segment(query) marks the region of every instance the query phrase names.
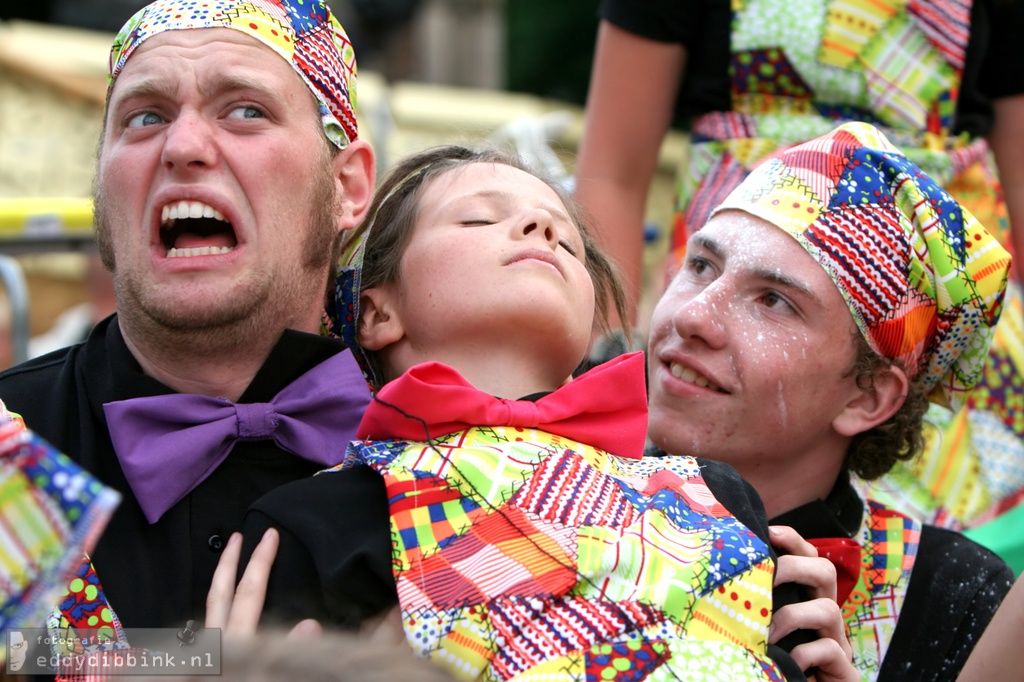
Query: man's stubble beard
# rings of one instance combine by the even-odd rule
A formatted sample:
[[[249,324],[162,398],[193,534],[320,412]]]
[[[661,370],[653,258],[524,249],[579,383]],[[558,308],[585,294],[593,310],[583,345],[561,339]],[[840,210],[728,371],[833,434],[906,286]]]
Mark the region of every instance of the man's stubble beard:
[[[118,218],[105,194],[98,185],[94,192],[96,239],[102,262],[112,274],[120,324],[136,343],[180,348],[193,353],[198,349],[213,353],[244,349],[271,332],[275,341],[296,310],[307,310],[311,295],[322,299],[338,236],[337,225],[339,199],[330,165],[325,163],[306,199],[311,204],[310,217],[302,251],[301,271],[279,275],[276,282],[265,265],[259,264],[245,274],[247,283],[242,296],[202,311],[160,301],[159,291],[149,291],[142,277],[132,271],[117,268],[111,223]]]

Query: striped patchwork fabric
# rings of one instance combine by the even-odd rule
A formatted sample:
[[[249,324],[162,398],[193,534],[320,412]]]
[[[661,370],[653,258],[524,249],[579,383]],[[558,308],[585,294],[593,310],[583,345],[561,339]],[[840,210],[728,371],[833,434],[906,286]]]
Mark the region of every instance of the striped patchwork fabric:
[[[943,105],[957,80],[957,75],[949,64],[927,39],[913,19],[904,14],[888,23],[875,37],[860,56],[865,73],[869,108],[879,119],[899,129],[928,129],[930,116],[941,116],[938,127],[948,129],[952,123],[949,109]]]
[[[779,680],[782,675],[766,654],[774,567],[765,544],[727,512],[704,483],[695,459],[687,457],[627,460],[533,429],[473,428],[431,442],[373,441],[352,443],[346,467],[368,464],[384,476],[390,504],[394,571],[407,639],[416,651],[448,668],[461,679],[515,680]]]
[[[920,540],[921,524],[874,501],[868,501],[866,505],[863,524],[857,537],[862,547],[862,568],[859,579],[842,609],[849,639],[854,651],[853,663],[865,680],[875,680],[897,624],[917,555]]]
[[[833,0],[827,6],[827,16],[823,28],[819,56],[822,63],[847,70],[857,63],[859,55],[874,41],[875,37],[884,27],[900,13],[902,3],[885,0],[879,2],[871,0]]]
[[[92,547],[120,500],[119,494],[106,486],[24,426],[19,419],[14,419],[0,402],[0,603],[0,629],[11,627],[40,627],[84,553]]]
[[[788,149],[762,163],[723,202],[718,210],[738,209],[764,219],[791,235],[827,272],[846,301],[854,321],[872,348],[884,357],[901,362],[911,378],[919,378],[938,402],[960,408],[967,393],[980,380],[1007,283],[1010,256],[976,219],[931,178],[896,149],[876,128],[864,123],[846,123],[826,135]]]
[[[969,39],[971,0],[910,0],[907,4],[907,11],[929,40],[955,70],[962,71],[964,65],[966,48]]]
[[[228,28],[243,32],[269,47],[291,65],[318,101],[325,134],[336,146],[343,148],[358,137],[355,104],[356,60],[351,41],[323,0],[155,0],[129,19],[116,36],[109,57],[108,92],[133,51],[147,39],[164,31],[209,28]]]

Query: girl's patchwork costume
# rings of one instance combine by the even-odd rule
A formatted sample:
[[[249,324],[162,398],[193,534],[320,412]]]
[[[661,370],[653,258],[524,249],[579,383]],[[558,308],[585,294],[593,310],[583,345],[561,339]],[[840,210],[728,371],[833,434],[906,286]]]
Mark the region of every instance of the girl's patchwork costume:
[[[450,367],[435,362],[417,366],[378,390],[343,465],[273,492],[255,505],[245,524],[250,545],[270,524],[281,529],[282,542],[268,595],[267,610],[292,619],[312,614],[288,612],[291,603],[329,602],[328,613],[314,614],[350,625],[399,601],[406,637],[414,649],[468,679],[606,679],[784,680],[766,645],[771,614],[774,561],[767,545],[764,513],[756,494],[727,465],[684,457],[634,459],[610,454],[609,450],[640,452],[646,425],[644,362],[640,353],[620,357],[535,400],[501,400],[477,391]],[[390,536],[390,543],[350,543],[328,535],[355,506],[380,505],[376,527]],[[378,499],[350,495],[371,469],[384,483]],[[760,536],[741,523],[712,492],[712,484],[754,521]],[[801,676],[786,654],[771,648],[789,676]],[[295,508],[301,499],[321,510],[319,515]]]
[[[630,459],[612,455],[592,443],[620,451],[631,433],[635,444],[642,443],[646,422],[643,357],[640,353],[605,364],[539,401],[501,401],[477,392],[449,367],[437,364],[420,365],[383,387],[363,418],[361,435],[368,439],[350,447],[351,462],[369,465],[383,476],[388,494],[394,555],[392,563],[407,638],[415,649],[471,679],[513,679],[521,675],[552,675],[544,679],[604,679],[626,671],[635,679],[783,679],[766,653],[773,568],[767,545],[732,516],[712,495],[694,458]],[[418,419],[423,405],[440,404],[445,412],[474,411],[475,403],[489,404],[498,418],[463,424],[453,433],[450,415],[440,427]],[[573,428],[572,419],[584,421],[585,436]],[[544,424],[548,411],[561,420]]]

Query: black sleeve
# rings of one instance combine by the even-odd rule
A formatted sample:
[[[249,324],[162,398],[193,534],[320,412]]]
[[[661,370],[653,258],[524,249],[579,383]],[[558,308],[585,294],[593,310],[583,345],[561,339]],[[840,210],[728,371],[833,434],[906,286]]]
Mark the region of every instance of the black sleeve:
[[[971,4],[971,25],[957,106],[954,133],[968,132],[973,138],[990,134],[994,119],[992,100],[1024,93],[1024,40],[1019,39],[1024,24],[1024,0],[975,0]]]
[[[762,501],[755,489],[730,465],[720,461],[697,458],[705,482],[718,501],[722,503],[736,518],[753,532],[771,548],[768,533],[768,518]],[[774,550],[771,551],[774,559]]]
[[[666,43],[679,43],[687,49],[682,81],[677,92],[675,125],[686,128],[689,117],[713,111],[727,111],[732,108],[730,78],[730,39],[732,12],[729,0],[603,0],[599,12],[600,18],[626,31],[651,40]]]
[[[43,357],[30,360],[0,373],[0,399],[10,411],[20,415],[28,427],[73,459],[80,461],[78,456],[81,449],[81,438],[78,427],[80,421],[84,423],[89,417],[89,405],[81,403],[76,383],[74,359],[78,351],[77,347],[55,351]]]
[[[389,513],[383,479],[369,467],[359,466],[348,470],[321,474],[279,487],[257,500],[247,512],[243,527],[244,539],[239,577],[265,530],[273,526],[280,531],[281,541],[270,577],[262,622],[290,626],[304,618],[315,618],[324,624],[343,629],[356,629],[365,620],[397,604],[397,594],[391,568],[391,545]]]
[[[955,680],[969,655],[1014,581],[1013,571],[1003,560],[985,548],[956,532],[926,525],[922,530],[919,551],[897,627],[877,678],[880,682],[903,680]]]
[[[1024,94],[1024,42],[1021,38],[1021,33],[1024,28],[1024,0],[978,0],[991,15],[989,20],[990,32],[982,60],[979,87],[982,93],[993,99],[1008,96]]]
[[[599,17],[627,31],[658,42],[677,42],[689,47],[693,42],[693,37],[700,34],[701,10],[702,3],[691,0],[682,0],[666,2],[662,0],[604,0],[599,7]]]

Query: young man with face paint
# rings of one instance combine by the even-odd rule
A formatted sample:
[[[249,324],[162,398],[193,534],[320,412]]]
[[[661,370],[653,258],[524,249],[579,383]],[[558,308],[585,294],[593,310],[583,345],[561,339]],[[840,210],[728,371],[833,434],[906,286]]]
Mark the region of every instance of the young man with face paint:
[[[158,0],[132,16],[119,33],[111,51],[108,93],[95,182],[97,240],[104,263],[114,278],[118,312],[98,325],[87,341],[7,371],[0,379],[0,398],[35,430],[123,495],[124,499],[92,554],[95,575],[120,619],[127,627],[184,626],[187,619],[200,619],[217,560],[230,533],[239,527],[246,508],[266,491],[340,461],[369,396],[358,367],[342,342],[319,335],[326,291],[341,234],[360,221],[372,194],[375,170],[373,149],[359,138],[354,111],[355,61],[351,43],[323,1]]]
[[[835,562],[839,576],[839,600],[862,679],[947,679],[955,676],[1014,579],[1004,561],[959,534],[921,524],[898,511],[861,498],[849,482],[852,474],[871,481],[920,449],[922,419],[929,399],[956,406],[977,380],[1002,301],[1010,257],[979,223],[870,125],[854,123],[780,153],[757,168],[715,211],[707,224],[690,239],[684,264],[654,311],[649,352],[650,440],[665,453],[698,455],[730,462],[761,495],[772,523],[791,526]]]

